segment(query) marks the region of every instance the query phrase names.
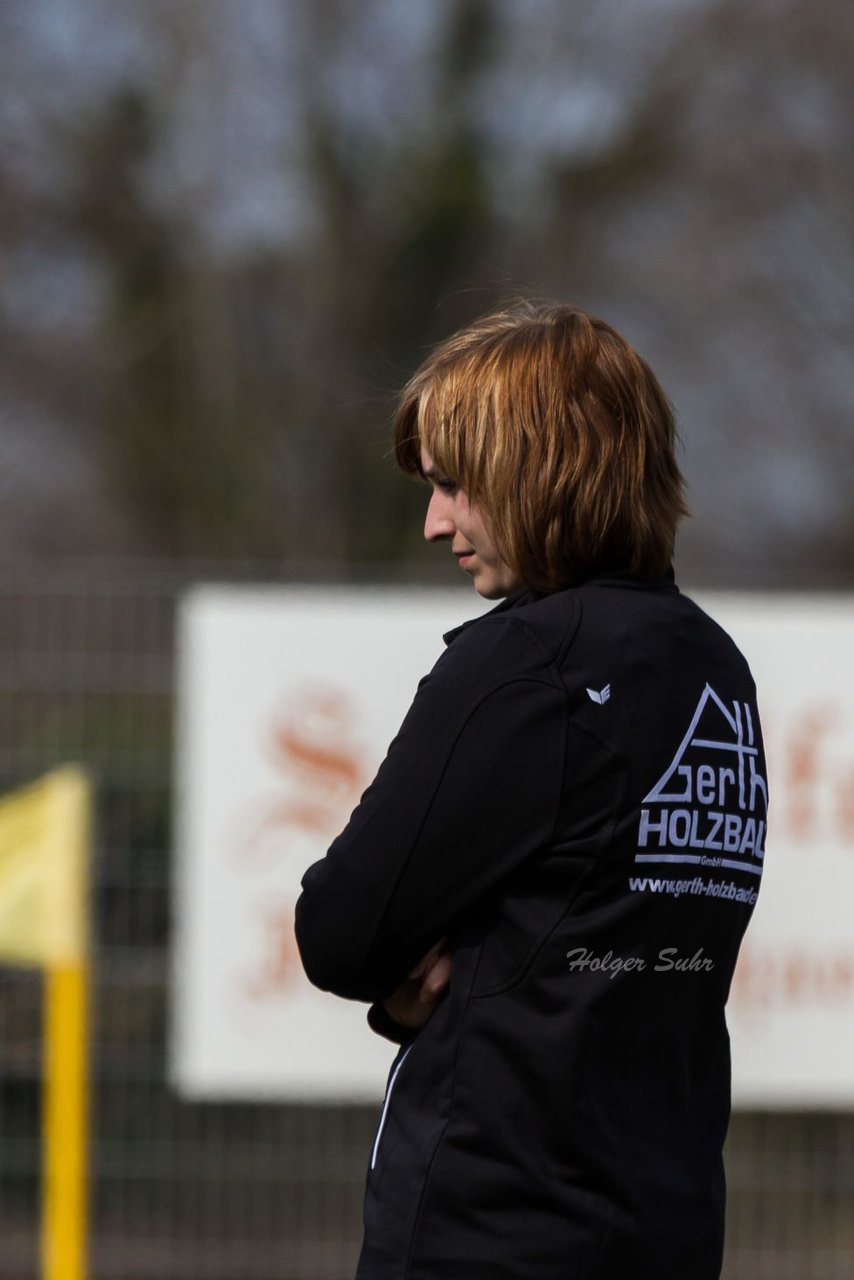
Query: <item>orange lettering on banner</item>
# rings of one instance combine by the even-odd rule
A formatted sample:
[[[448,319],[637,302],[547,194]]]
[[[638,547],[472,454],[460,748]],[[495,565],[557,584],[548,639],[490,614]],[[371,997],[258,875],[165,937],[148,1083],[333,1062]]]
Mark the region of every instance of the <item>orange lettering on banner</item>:
[[[286,773],[300,774],[301,778],[335,793],[347,792],[358,785],[362,772],[355,754],[341,749],[341,739],[352,726],[351,708],[345,696],[336,690],[316,689],[303,692],[301,699],[289,708],[286,716],[274,723],[270,739],[274,762]]]
[[[279,908],[266,911],[262,920],[263,950],[256,973],[245,981],[245,993],[251,1001],[258,1002],[280,996],[296,983],[303,971],[294,933],[294,910],[292,902]]]
[[[813,956],[807,957],[801,952],[797,950],[782,956],[782,979],[784,1003],[795,1004],[802,1002],[808,995],[813,981],[817,979],[817,972],[812,971],[817,962]]]
[[[335,689],[316,687],[303,689],[277,709],[265,738],[265,751],[282,780],[284,794],[253,800],[235,839],[236,857],[245,866],[260,868],[279,853],[287,850],[287,832],[331,839],[342,828],[368,780],[362,765],[362,749],[352,738],[356,717],[346,695]]]
[[[769,850],[773,852],[774,841],[784,840],[802,845],[805,856],[819,843],[840,846],[854,853],[854,729],[846,720],[843,708],[824,703],[817,706],[801,706],[782,724],[770,714],[763,714],[771,796]]]
[[[854,767],[844,773],[836,788],[838,821],[843,840],[854,850]]]
[[[824,706],[805,711],[800,721],[796,722],[788,746],[784,796],[788,805],[788,826],[793,837],[804,839],[814,832],[818,816],[820,783],[824,773],[825,763],[822,757],[822,748],[831,726],[837,718],[832,707]]]
[[[854,946],[845,951],[813,953],[797,946],[759,949],[744,942],[732,982],[729,1006],[733,1013],[746,1019],[754,1019],[772,1010],[807,1006],[812,1009],[839,1013],[842,1006],[854,1002]]]
[[[301,962],[294,934],[294,901],[269,902],[271,884],[268,873],[296,846],[300,850],[302,870],[312,859],[305,845],[306,837],[317,844],[316,858],[322,857],[326,846],[342,828],[368,780],[363,767],[364,750],[355,738],[356,715],[347,694],[330,686],[312,685],[301,688],[277,706],[263,740],[263,748],[281,781],[281,791],[252,799],[236,821],[226,847],[242,873],[268,901],[249,923],[256,944],[249,971],[237,980],[245,997],[256,1006],[287,994],[303,982]]]

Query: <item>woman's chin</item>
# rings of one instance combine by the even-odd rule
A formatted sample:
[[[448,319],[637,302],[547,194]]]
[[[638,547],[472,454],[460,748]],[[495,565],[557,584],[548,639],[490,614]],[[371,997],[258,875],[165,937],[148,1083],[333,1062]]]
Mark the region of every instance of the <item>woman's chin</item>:
[[[473,584],[476,592],[483,598],[490,600],[494,600],[504,598],[510,592],[496,583],[479,583],[475,580]]]

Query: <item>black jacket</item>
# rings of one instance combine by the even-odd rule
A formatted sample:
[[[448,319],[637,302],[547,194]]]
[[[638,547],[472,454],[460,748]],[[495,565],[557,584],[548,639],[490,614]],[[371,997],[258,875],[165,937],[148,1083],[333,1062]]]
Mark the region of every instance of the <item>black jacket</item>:
[[[730,1111],[730,1060],[724,1008],[740,942],[755,902],[763,860],[768,791],[754,684],[745,660],[725,632],[677,589],[671,572],[653,583],[609,574],[545,596],[522,588],[490,612],[445,634],[447,649],[425,677],[374,781],[325,857],[307,870],[296,912],[296,936],[309,979],[322,989],[370,1003],[373,1029],[400,1040],[367,1173],[364,1241],[356,1280],[715,1280],[721,1266],[724,1208],[722,1150]],[[453,974],[445,997],[420,1033],[397,1031],[380,1004],[443,934],[453,953]]]

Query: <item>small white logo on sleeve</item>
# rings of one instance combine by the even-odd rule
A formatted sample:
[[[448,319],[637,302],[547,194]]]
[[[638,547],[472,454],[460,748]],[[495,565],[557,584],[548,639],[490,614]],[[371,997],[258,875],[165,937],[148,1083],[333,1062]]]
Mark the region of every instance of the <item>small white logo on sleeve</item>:
[[[600,705],[604,705],[610,697],[611,687],[609,683],[599,691],[587,687],[586,691],[590,699],[595,703]]]

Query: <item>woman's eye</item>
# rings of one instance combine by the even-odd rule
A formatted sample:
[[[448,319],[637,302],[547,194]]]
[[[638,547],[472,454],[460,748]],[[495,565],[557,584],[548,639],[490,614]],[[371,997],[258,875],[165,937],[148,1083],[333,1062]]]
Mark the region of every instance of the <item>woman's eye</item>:
[[[457,487],[457,483],[450,479],[442,479],[436,481],[437,487],[443,491],[449,493],[454,491]]]

